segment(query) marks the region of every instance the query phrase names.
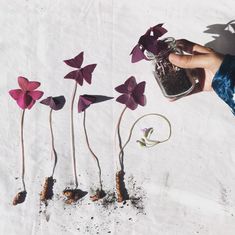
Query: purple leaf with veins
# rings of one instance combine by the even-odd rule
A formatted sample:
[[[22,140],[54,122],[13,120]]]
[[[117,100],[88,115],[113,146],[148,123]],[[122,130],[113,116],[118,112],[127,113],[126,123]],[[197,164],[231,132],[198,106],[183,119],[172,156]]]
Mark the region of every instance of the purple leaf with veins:
[[[113,97],[109,97],[100,95],[91,95],[83,94],[85,95],[80,95],[78,103],[78,111],[79,113],[84,111],[86,109],[92,104],[101,102],[111,99],[113,99]]]
[[[134,110],[137,108],[138,104],[142,106],[144,106],[146,103],[146,97],[144,94],[145,89],[145,85],[146,83],[144,81],[137,84],[134,76],[131,76],[126,80],[124,84],[118,86],[114,89],[118,92],[123,94],[116,99],[116,101],[126,105],[126,106],[132,110]]]
[[[52,109],[55,110],[59,110],[63,108],[65,104],[66,101],[64,96],[60,96],[54,97],[50,96],[40,102],[41,103],[48,106]]]

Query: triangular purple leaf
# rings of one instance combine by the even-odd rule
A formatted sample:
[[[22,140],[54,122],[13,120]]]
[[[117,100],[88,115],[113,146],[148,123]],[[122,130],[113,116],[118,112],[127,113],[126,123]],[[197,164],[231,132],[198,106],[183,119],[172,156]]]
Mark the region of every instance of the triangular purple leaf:
[[[126,103],[128,100],[130,96],[131,95],[124,94],[120,96],[115,100],[118,102],[123,104],[127,104]]]
[[[76,68],[80,68],[83,62],[83,57],[84,53],[82,51],[80,54],[73,58],[72,59],[64,60],[65,63],[70,66]]]
[[[159,24],[157,25],[152,27],[151,29],[154,35],[154,37],[158,38],[159,37],[163,36],[167,31],[164,27],[161,26],[164,24]]]
[[[140,48],[139,44],[137,44],[132,50],[130,54],[131,56],[132,54],[131,62],[134,63],[135,63],[143,59],[146,59],[146,55],[145,57],[144,53]]]
[[[86,95],[80,95],[78,103],[78,111],[79,113],[84,111],[87,108],[93,103],[94,103],[96,98],[94,96]]]
[[[136,80],[134,76],[129,77],[125,82],[124,85],[126,86],[126,90],[129,92],[132,92],[136,86],[137,85]]]
[[[91,84],[92,74],[94,70],[97,65],[95,64],[92,64],[88,65],[82,68],[81,71],[83,77],[86,81],[87,83]]]
[[[131,109],[131,110],[135,110],[136,109],[138,105],[135,101],[132,96],[130,96],[126,103],[125,103],[127,107]]]

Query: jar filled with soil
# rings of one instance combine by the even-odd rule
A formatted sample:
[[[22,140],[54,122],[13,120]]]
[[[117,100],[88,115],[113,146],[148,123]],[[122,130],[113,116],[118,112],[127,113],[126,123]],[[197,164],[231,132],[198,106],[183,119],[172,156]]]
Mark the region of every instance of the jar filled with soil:
[[[151,53],[147,52],[146,57],[154,62],[154,74],[155,78],[159,85],[164,96],[169,99],[174,100],[186,95],[190,93],[194,89],[195,85],[195,80],[189,75],[190,71],[187,69],[180,68],[172,64],[168,59],[169,53],[184,54],[180,49],[176,47],[176,43],[174,38],[170,37],[161,40],[163,44],[165,44],[163,48],[156,56]]]

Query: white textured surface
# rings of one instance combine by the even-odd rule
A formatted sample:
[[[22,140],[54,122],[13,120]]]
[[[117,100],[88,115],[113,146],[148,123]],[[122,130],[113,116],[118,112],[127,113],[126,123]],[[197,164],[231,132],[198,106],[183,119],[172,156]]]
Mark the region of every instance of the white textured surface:
[[[115,234],[187,235],[191,234],[212,235],[235,235],[235,136],[234,117],[224,103],[213,93],[201,93],[170,103],[162,95],[151,73],[151,65],[144,61],[136,64],[131,64],[129,53],[141,34],[150,26],[163,22],[169,31],[167,35],[177,38],[184,38],[204,44],[213,41],[212,35],[203,33],[209,25],[224,24],[234,19],[235,4],[233,0],[222,1],[150,0],[113,1],[109,0],[68,0],[34,1],[0,0],[0,68],[1,74],[0,91],[0,123],[1,127],[0,138],[0,173],[0,234],[16,235],[93,234],[106,234],[110,231]],[[63,202],[56,199],[50,203],[47,211],[48,223],[43,213],[39,214],[39,194],[44,177],[49,175],[51,169],[48,118],[48,109],[38,104],[30,111],[26,113],[25,128],[26,160],[26,181],[28,192],[26,202],[13,208],[11,201],[20,185],[20,180],[14,180],[20,175],[19,168],[20,147],[19,142],[19,130],[20,110],[8,94],[9,89],[17,88],[17,75],[23,75],[31,80],[39,80],[42,84],[41,89],[45,92],[45,96],[65,94],[68,102],[64,109],[55,114],[53,122],[55,131],[56,145],[59,159],[55,175],[57,182],[54,189],[56,193],[60,193],[72,179],[70,156],[69,113],[69,104],[74,82],[62,79],[70,69],[62,61],[76,55],[83,49],[85,53],[84,64],[97,63],[92,86],[86,85],[78,89],[79,93],[101,94],[118,96],[112,89],[131,75],[135,75],[138,81],[147,80],[146,94],[148,101],[147,106],[125,114],[122,126],[123,137],[127,136],[127,127],[140,115],[150,112],[162,113],[172,121],[173,135],[169,142],[152,149],[140,149],[134,141],[140,134],[138,128],[149,127],[155,123],[155,119],[147,119],[135,130],[135,137],[126,150],[126,177],[134,176],[137,186],[141,186],[145,193],[145,214],[137,214],[136,210],[130,207],[118,208],[110,214],[100,206],[93,204],[89,205],[89,196],[83,200],[82,205],[64,209]],[[117,154],[113,142],[115,123],[122,107],[113,100],[93,107],[87,111],[87,122],[92,146],[100,157],[104,178],[105,188],[111,190],[114,186],[114,175],[117,168]],[[96,181],[96,167],[86,147],[81,126],[81,115],[75,114],[78,167],[80,188],[89,191]]]

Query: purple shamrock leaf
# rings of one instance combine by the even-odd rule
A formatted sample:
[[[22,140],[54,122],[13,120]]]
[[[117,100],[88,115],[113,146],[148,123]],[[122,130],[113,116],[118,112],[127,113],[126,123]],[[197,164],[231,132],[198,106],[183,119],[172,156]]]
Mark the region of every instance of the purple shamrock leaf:
[[[139,61],[143,59],[148,60],[146,56],[144,54],[143,50],[141,49],[139,44],[137,44],[133,49],[130,54],[131,56],[132,54],[132,57],[131,62],[134,63]]]
[[[73,58],[72,59],[64,60],[65,63],[70,66],[76,68],[80,68],[83,62],[84,52],[81,52],[80,54]]]
[[[92,104],[101,102],[111,99],[113,99],[113,97],[109,97],[100,95],[91,95],[83,94],[85,95],[80,95],[78,103],[78,111],[79,113],[84,111],[86,109]]]
[[[120,93],[122,93],[116,100],[116,101],[126,105],[126,106],[132,110],[134,110],[137,108],[138,104],[142,106],[144,106],[146,103],[146,96],[144,95],[145,85],[146,84],[144,81],[137,84],[134,76],[131,76],[126,80],[124,84],[121,85],[116,87],[115,90]]]
[[[162,36],[166,33],[167,33],[167,31],[163,26],[162,28],[163,24],[162,23],[157,25],[156,25],[152,27],[151,26],[149,30],[147,30],[146,34],[152,35],[155,39],[157,39]]]
[[[164,24],[158,24],[158,25],[151,27],[147,30],[145,34],[140,37],[138,43],[132,50],[130,54],[131,56],[132,54],[132,60],[131,58],[132,63],[138,62],[139,61],[143,59],[148,60],[144,53],[145,51],[146,50],[156,55],[162,50],[165,49],[166,45],[165,43],[160,40],[157,39],[167,32],[167,30],[161,26]]]
[[[91,64],[86,66],[82,68],[81,67],[83,60],[83,53],[82,51],[79,55],[72,59],[66,60],[63,61],[69,66],[77,68],[77,70],[72,71],[67,74],[64,78],[67,79],[74,79],[81,87],[83,84],[83,80],[84,80],[89,84],[91,84],[92,74],[96,66],[96,64]]]
[[[59,110],[63,108],[65,104],[66,101],[64,96],[60,96],[54,97],[51,96],[47,97],[48,98],[42,100],[40,103],[41,103],[48,106],[52,109],[55,110]]]

